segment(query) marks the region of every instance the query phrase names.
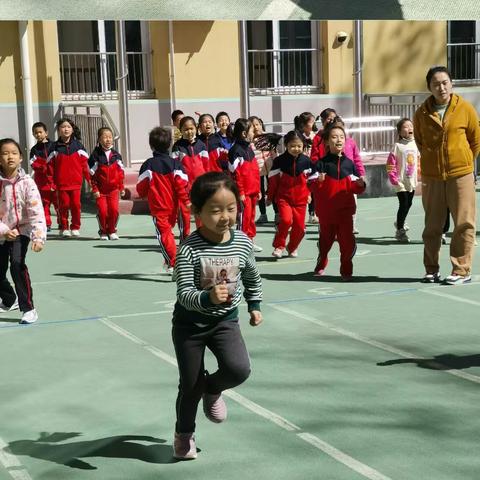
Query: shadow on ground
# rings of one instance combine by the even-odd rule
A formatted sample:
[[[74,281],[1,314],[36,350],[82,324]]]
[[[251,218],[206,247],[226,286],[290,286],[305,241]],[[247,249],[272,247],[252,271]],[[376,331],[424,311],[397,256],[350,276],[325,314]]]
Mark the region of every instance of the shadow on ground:
[[[3,450],[14,455],[24,455],[77,469],[94,470],[98,468],[81,459],[86,457],[129,458],[150,463],[163,464],[174,463],[177,461],[172,456],[172,446],[165,444],[166,440],[156,438],[148,436],[134,435],[127,435],[107,437],[95,440],[59,443],[80,436],[79,432],[60,432],[50,433],[42,432],[37,440],[19,440],[10,442]],[[137,442],[147,442],[151,445],[146,445]]]
[[[460,356],[448,353],[435,356],[432,358],[425,359],[411,358],[406,358],[394,359],[377,363],[378,366],[389,366],[399,364],[411,363],[415,364],[420,368],[436,370],[446,370],[457,369],[457,370],[480,366],[480,354],[477,354]]]
[[[55,273],[54,276],[57,276],[71,278],[83,278],[100,279],[123,280],[130,280],[150,282],[167,283],[172,283],[172,277],[166,273],[162,274],[151,274],[149,275],[133,273],[131,274],[114,274],[116,273],[109,274],[97,273],[93,274],[68,272],[62,273]],[[150,278],[154,275],[162,275],[165,279],[158,279]]]

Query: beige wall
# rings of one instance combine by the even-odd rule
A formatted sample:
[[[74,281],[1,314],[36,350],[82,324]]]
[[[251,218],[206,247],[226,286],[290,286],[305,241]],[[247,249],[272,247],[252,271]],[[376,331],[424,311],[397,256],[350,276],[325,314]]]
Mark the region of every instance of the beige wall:
[[[353,41],[352,37],[353,31],[353,25],[352,21],[325,21],[321,23],[321,43],[324,47],[323,64],[323,77],[325,88],[325,93],[332,94],[345,94],[352,93],[353,89],[353,79],[352,75],[353,69]],[[339,31],[345,31],[348,35],[347,41],[339,43],[336,38]]]
[[[1,22],[0,35],[0,103],[14,103],[18,101],[22,98],[22,86],[20,80],[21,71],[18,29],[18,22]]]
[[[447,60],[446,55],[447,29],[446,22],[394,21],[364,21],[364,55],[363,88],[365,93],[388,93],[419,92],[426,91],[425,76],[429,67],[438,64],[446,65]]]
[[[177,21],[173,23],[175,60],[175,82],[177,99],[218,98],[226,98],[239,97],[239,62],[238,23],[233,21]],[[154,54],[153,61],[154,79],[157,99],[166,99],[170,97],[169,77],[169,65],[168,22],[151,22],[150,26],[151,42]]]

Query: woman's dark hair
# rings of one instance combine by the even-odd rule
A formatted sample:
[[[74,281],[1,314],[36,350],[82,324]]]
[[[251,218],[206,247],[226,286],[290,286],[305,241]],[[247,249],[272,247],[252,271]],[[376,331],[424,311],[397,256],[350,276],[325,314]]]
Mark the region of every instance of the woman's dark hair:
[[[171,114],[172,123],[176,121],[177,116],[182,115],[184,115],[184,112],[180,110],[174,110]]]
[[[438,66],[434,66],[429,69],[426,76],[426,80],[427,88],[430,89],[430,83],[432,79],[433,76],[437,73],[442,72],[447,74],[451,82],[452,79],[450,71],[444,66],[436,65]]]
[[[248,119],[244,118],[238,118],[235,122],[233,130],[233,138],[236,140],[242,140],[243,138],[242,133],[244,132],[248,132],[248,131],[252,125],[252,124]]]
[[[0,150],[4,145],[9,144],[14,144],[18,149],[20,153],[20,156],[22,156],[22,151],[21,147],[17,141],[11,138],[2,138],[4,139],[0,139]]]
[[[32,126],[32,134],[36,128],[44,128],[42,129],[46,132],[48,132],[48,131],[47,127],[45,123],[38,121],[40,122],[35,122]]]
[[[248,118],[248,121],[252,123],[253,125],[253,121],[256,120],[260,123],[261,126],[263,131],[265,130],[264,123],[262,119],[260,117],[253,115]]]
[[[306,146],[305,138],[302,132],[301,132],[297,130],[291,130],[283,137],[283,141],[286,149],[288,143],[289,143],[294,140],[297,139],[301,141],[303,145],[304,150]]]
[[[340,116],[336,116],[329,122],[329,126],[338,126],[343,128],[344,130],[345,128],[345,124],[343,120]]]
[[[322,135],[322,137],[325,142],[329,139],[331,131],[334,129],[338,129],[342,130],[346,138],[346,133],[345,129],[342,125],[338,124],[331,123],[326,126]]]
[[[199,126],[205,118],[209,117],[212,121],[215,125],[215,120],[211,114],[207,113],[200,115],[198,122]]]
[[[396,127],[397,132],[399,139],[401,138],[400,133],[400,131],[403,126],[406,122],[412,122],[410,118],[406,117],[404,117],[397,122]]]
[[[57,133],[59,128],[65,122],[69,123],[73,130],[72,135],[74,138],[80,141],[81,139],[81,133],[79,128],[71,119],[64,117],[59,119],[56,123],[56,124]]]
[[[172,138],[172,133],[170,128],[156,127],[150,131],[149,136],[149,144],[151,149],[160,153],[166,153],[170,147]]]
[[[230,118],[227,112],[223,111],[219,111],[221,112],[218,112],[215,118],[215,123],[218,124],[220,117],[225,116],[229,119],[229,124],[230,122]]]
[[[197,127],[196,123],[193,117],[189,116],[184,116],[180,121],[179,127],[180,131],[181,131],[183,127],[186,122],[190,121],[194,124],[195,128]]]
[[[113,137],[113,132],[111,128],[109,127],[104,126],[100,128],[99,128],[97,132],[97,139],[100,139],[101,135],[106,131],[110,132],[112,135]]]
[[[304,112],[294,118],[294,124],[295,130],[302,131],[303,131],[304,127],[308,124],[309,120],[313,120],[314,121],[312,129],[313,131],[317,131],[317,128],[315,122],[315,116],[310,112]]]
[[[232,192],[238,204],[240,201],[240,195],[236,184],[229,175],[223,172],[213,172],[213,171],[204,174],[196,178],[196,179],[193,183],[190,193],[190,200],[192,204],[193,213],[199,214],[205,204],[219,189],[224,188]]]
[[[320,114],[320,118],[323,124],[324,123],[325,123],[328,118],[332,113],[336,115],[337,115],[337,113],[335,109],[331,108],[325,108]]]

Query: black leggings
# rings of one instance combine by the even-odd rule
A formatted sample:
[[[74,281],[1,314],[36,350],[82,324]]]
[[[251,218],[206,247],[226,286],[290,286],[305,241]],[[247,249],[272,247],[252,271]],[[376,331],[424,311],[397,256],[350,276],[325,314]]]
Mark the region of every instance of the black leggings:
[[[19,308],[23,313],[34,309],[32,289],[28,269],[25,263],[25,259],[30,241],[29,237],[23,235],[19,235],[12,241],[6,241],[0,245],[0,297],[6,307],[12,306],[18,296]],[[9,264],[10,264],[10,273],[15,286],[15,291],[12,287],[6,276]]]
[[[200,328],[195,325],[174,325],[172,329],[172,337],[175,349],[180,376],[178,397],[176,403],[176,432],[181,433],[195,432],[195,421],[198,405],[203,393],[217,394],[224,390],[232,388],[244,382],[250,374],[250,363],[248,354],[237,320],[224,320],[211,327]],[[204,356],[206,346],[214,355],[218,363],[218,370],[210,375],[205,375]]]
[[[411,207],[414,195],[414,191],[408,192],[405,191],[401,192],[397,192],[397,196],[399,201],[399,207],[397,213],[397,229],[403,229],[405,222],[406,218]]]

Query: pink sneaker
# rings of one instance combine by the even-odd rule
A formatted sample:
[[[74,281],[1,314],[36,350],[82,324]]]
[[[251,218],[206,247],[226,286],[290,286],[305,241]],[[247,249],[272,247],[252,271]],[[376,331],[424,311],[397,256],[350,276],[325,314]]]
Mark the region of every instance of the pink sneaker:
[[[173,448],[174,452],[173,454],[174,458],[181,460],[189,460],[197,458],[197,452],[194,433],[179,433],[175,432]]]
[[[224,421],[227,417],[227,408],[221,394],[213,394],[203,393],[203,409],[206,417],[211,421],[215,423],[220,423]]]
[[[323,276],[325,273],[325,269],[323,269],[317,266],[314,270],[314,276]]]

